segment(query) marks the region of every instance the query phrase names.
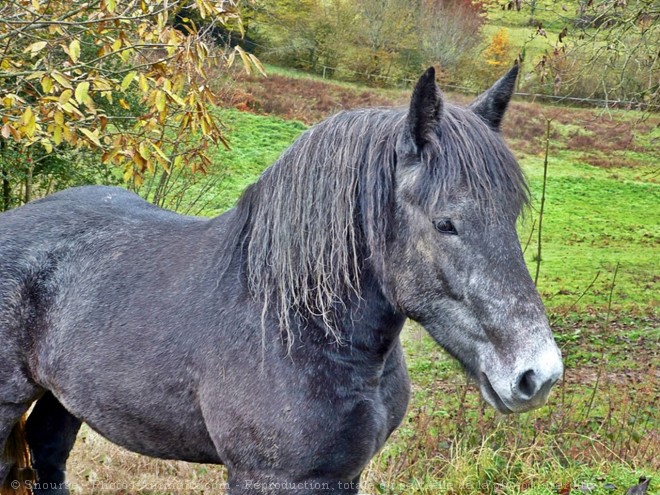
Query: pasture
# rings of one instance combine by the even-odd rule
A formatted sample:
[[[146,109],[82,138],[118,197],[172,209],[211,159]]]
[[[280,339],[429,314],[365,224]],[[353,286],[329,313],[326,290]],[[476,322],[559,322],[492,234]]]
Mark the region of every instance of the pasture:
[[[538,207],[541,194],[546,130],[550,120],[548,173],[539,286],[566,363],[565,377],[552,393],[549,403],[539,410],[519,416],[500,416],[480,400],[477,388],[467,382],[456,364],[417,325],[409,324],[403,334],[414,395],[405,421],[366,471],[362,493],[387,494],[599,494],[623,493],[643,476],[653,477],[648,494],[659,493],[660,444],[659,411],[660,396],[658,290],[658,243],[660,239],[658,170],[660,141],[660,118],[627,112],[543,106],[517,100],[510,109],[503,129],[530,182],[535,203],[518,228],[530,271],[536,270]],[[275,74],[266,80],[243,79],[225,98],[235,108],[222,114],[229,127],[232,150],[216,153],[219,189],[207,192],[200,183],[190,190],[204,196],[195,205],[204,215],[214,215],[232,206],[243,188],[258,176],[308,125],[341,108],[406,102],[409,91],[381,91]],[[69,463],[69,475],[75,494],[160,495],[180,493],[220,493],[225,477],[223,468],[148,459],[119,449],[84,427]]]

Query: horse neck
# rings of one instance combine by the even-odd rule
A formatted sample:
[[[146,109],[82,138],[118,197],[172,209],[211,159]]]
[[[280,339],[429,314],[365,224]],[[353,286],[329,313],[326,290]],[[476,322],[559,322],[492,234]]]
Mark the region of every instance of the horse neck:
[[[348,305],[342,321],[344,338],[350,343],[353,350],[361,350],[377,355],[387,355],[398,340],[399,335],[405,320],[405,316],[396,310],[384,294],[380,284],[375,276],[371,274],[363,274],[360,292],[358,296],[352,298]]]
[[[366,353],[373,354],[374,359],[388,354],[398,340],[405,317],[395,309],[384,293],[380,281],[373,268],[366,265],[361,268],[359,291],[348,296],[336,321],[343,341],[350,344],[353,350],[362,350]],[[235,208],[212,220],[216,224],[214,235],[218,238],[230,241],[218,253],[218,259],[213,262],[219,268],[215,273],[222,278],[240,280],[246,295],[248,291],[245,245],[240,234],[248,218],[249,209]],[[323,320],[311,317],[305,323],[297,322],[304,327],[302,334],[309,335],[318,346],[326,346],[329,338]],[[273,324],[273,328],[277,328],[278,324]]]

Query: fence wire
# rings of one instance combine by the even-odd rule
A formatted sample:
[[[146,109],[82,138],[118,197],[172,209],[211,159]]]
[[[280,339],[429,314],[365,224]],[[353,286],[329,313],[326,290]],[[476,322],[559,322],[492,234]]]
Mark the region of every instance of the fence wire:
[[[632,110],[656,110],[660,109],[660,105],[633,100],[607,99],[589,98],[526,92],[514,92],[515,96],[532,100],[540,99],[553,101],[559,103],[566,102],[583,104],[601,108]],[[345,73],[349,75],[366,77],[368,81],[370,79],[390,82],[390,86],[410,86],[416,83],[416,80],[403,77],[396,77],[378,74],[373,74],[340,67],[334,67],[326,65],[321,65],[322,71],[320,75],[323,79],[332,80],[336,80],[328,73]],[[477,95],[479,92],[473,89],[458,85],[442,84],[443,88],[466,95]],[[272,48],[266,46],[252,41],[251,45],[255,46],[267,51],[272,51]],[[304,64],[304,61],[295,58],[296,63]]]

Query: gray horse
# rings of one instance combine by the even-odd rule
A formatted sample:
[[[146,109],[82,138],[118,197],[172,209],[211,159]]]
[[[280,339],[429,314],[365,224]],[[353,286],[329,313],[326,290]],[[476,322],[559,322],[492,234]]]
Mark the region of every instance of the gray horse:
[[[514,88],[517,66],[466,109],[444,102],[431,67],[418,81],[408,109],[372,109],[343,112],[308,130],[245,192],[235,208],[214,219],[185,217],[155,207],[123,189],[103,187],[69,189],[0,215],[0,453],[0,478],[9,493],[29,461],[37,479],[21,483],[39,494],[65,494],[64,467],[82,421],[114,443],[147,456],[226,465],[230,494],[357,494],[360,473],[404,417],[409,397],[409,383],[399,336],[406,317],[419,322],[476,380],[486,401],[503,413],[522,412],[541,406],[562,373],[562,363],[537,292],[525,266],[515,227],[517,218],[528,201],[528,190],[519,166],[498,131]]]

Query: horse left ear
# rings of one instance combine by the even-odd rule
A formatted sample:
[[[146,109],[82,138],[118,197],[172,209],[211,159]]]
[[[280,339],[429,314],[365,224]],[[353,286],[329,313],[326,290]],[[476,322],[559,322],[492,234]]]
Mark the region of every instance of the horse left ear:
[[[488,90],[479,96],[468,108],[481,117],[493,130],[498,131],[509,102],[515,90],[515,84],[519,69],[517,60],[514,67],[505,75],[501,78]]]
[[[434,67],[430,67],[420,78],[416,85],[412,95],[408,118],[409,128],[413,139],[419,151],[431,140],[436,127],[440,120],[442,109],[442,97],[438,86],[435,81],[435,71]]]

